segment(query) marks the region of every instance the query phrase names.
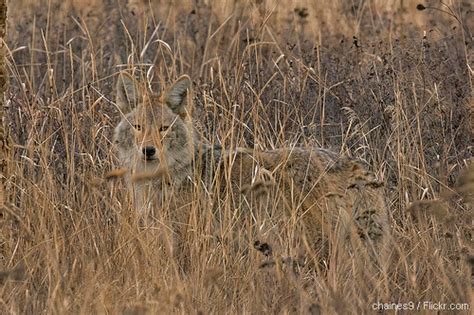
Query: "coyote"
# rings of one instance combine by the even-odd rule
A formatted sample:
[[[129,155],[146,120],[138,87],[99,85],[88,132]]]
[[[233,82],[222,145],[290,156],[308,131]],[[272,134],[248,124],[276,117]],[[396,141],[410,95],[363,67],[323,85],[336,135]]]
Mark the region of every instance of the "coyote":
[[[387,210],[381,185],[360,161],[340,155],[322,148],[312,148],[292,147],[265,151],[253,149],[240,148],[227,150],[217,146],[209,145],[198,136],[194,129],[192,120],[191,81],[187,75],[182,76],[160,94],[153,94],[142,84],[127,73],[121,72],[117,84],[117,104],[123,116],[114,133],[114,142],[122,165],[126,170],[126,180],[139,209],[144,212],[165,206],[163,200],[168,200],[166,207],[183,210],[183,205],[192,202],[193,188],[197,182],[207,185],[221,185],[218,190],[230,193],[233,197],[229,199],[238,207],[249,207],[252,203],[244,198],[261,198],[261,194],[271,196],[274,206],[282,207],[283,213],[296,215],[303,224],[306,239],[316,247],[331,235],[346,239],[355,234],[358,243],[376,250],[384,241],[388,232]],[[218,176],[227,180],[215,180]]]

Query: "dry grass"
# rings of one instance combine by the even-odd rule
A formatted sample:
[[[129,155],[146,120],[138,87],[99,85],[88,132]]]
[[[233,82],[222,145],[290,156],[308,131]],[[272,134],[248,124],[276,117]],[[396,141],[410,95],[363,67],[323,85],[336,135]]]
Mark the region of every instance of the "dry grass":
[[[8,67],[12,78],[6,121],[14,142],[1,217],[0,314],[98,313],[149,314],[162,313],[373,313],[373,303],[401,303],[430,312],[428,303],[472,303],[473,248],[472,169],[473,132],[473,15],[470,1],[430,1],[423,4],[436,8],[417,11],[415,1],[214,1],[97,1],[22,0],[10,2]],[[366,160],[385,183],[391,218],[390,258],[380,264],[380,270],[370,270],[365,261],[334,246],[328,264],[316,267],[306,263],[311,254],[300,236],[300,226],[295,218],[271,217],[272,204],[250,214],[232,208],[227,196],[197,188],[196,199],[182,224],[187,226],[185,238],[189,261],[184,265],[177,255],[167,211],[158,212],[156,224],[147,229],[141,229],[122,182],[111,144],[112,129],[120,118],[112,100],[117,71],[133,67],[149,78],[155,88],[187,72],[195,80],[195,118],[201,132],[212,142],[232,147],[239,146],[270,148],[292,144],[324,146]],[[219,229],[208,223],[219,215]]]

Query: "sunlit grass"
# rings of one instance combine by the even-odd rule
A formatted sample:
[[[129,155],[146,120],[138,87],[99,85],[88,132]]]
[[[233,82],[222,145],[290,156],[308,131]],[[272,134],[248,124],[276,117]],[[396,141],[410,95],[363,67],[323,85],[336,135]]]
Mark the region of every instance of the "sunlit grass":
[[[75,313],[316,313],[372,313],[374,303],[422,302],[467,303],[472,300],[472,170],[456,180],[472,159],[472,41],[469,37],[468,2],[454,1],[450,7],[464,25],[440,11],[416,11],[416,2],[406,1],[402,11],[397,2],[324,1],[317,5],[307,2],[240,1],[208,5],[143,1],[129,1],[127,6],[113,1],[20,1],[11,4],[8,41],[11,84],[7,121],[14,143],[6,183],[7,200],[2,210],[1,229],[0,312],[8,314]],[[180,258],[169,208],[155,214],[156,221],[147,228],[142,228],[122,178],[111,172],[119,167],[112,145],[112,130],[121,118],[114,102],[113,88],[118,72],[126,67],[149,79],[155,91],[186,72],[194,82],[194,114],[197,131],[210,142],[227,147],[279,148],[297,143],[303,146],[321,146],[365,160],[384,183],[391,220],[390,256],[376,272],[364,261],[333,247],[330,260],[320,266],[308,263],[314,255],[302,238],[301,224],[291,216],[273,215],[271,202],[248,215],[233,208],[230,197],[218,191],[219,183],[211,187],[197,186],[190,210],[182,216],[187,261]],[[269,257],[259,250],[264,242],[273,248]]]

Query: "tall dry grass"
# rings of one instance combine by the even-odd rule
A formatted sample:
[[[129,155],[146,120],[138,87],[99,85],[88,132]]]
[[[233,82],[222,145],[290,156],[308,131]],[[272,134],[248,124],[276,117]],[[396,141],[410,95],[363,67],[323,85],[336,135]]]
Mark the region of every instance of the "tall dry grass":
[[[14,143],[7,176],[7,200],[1,211],[0,312],[5,314],[78,313],[312,313],[369,313],[381,303],[401,303],[429,314],[438,303],[472,303],[473,248],[472,171],[462,173],[472,161],[473,139],[473,67],[473,7],[469,1],[423,2],[427,10],[417,10],[415,1],[200,1],[178,2],[167,1],[23,0],[10,2],[8,67],[12,78],[6,120]],[[104,174],[118,166],[111,143],[112,130],[120,118],[114,104],[113,88],[118,71],[132,67],[148,78],[155,89],[185,72],[194,79],[196,126],[212,142],[228,146],[271,148],[294,144],[326,147],[367,161],[385,185],[391,220],[390,258],[380,263],[378,270],[372,270],[367,262],[333,245],[331,260],[317,268],[307,262],[313,254],[305,246],[296,218],[275,216],[271,202],[250,214],[232,208],[227,196],[200,189],[185,222],[188,263],[178,260],[167,209],[157,213],[156,224],[143,230],[121,180],[104,180]],[[218,216],[219,226],[210,224]],[[456,304],[467,313],[465,304]]]

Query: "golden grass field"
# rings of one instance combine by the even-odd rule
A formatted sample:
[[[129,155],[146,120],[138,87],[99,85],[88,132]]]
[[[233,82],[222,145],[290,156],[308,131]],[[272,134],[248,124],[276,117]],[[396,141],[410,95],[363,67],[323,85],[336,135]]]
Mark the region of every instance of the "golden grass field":
[[[474,6],[471,1],[351,0],[162,1],[158,0],[9,0],[7,68],[11,78],[5,113],[11,144],[5,176],[5,200],[0,213],[0,314],[349,314],[392,313],[404,313],[412,309],[420,313],[470,313],[474,302],[473,196],[474,192],[473,143]],[[301,226],[294,218],[272,214],[273,204],[249,214],[232,208],[225,195],[215,201],[212,191],[196,191],[195,201],[186,221],[189,262],[184,266],[176,257],[166,208],[149,228],[141,227],[122,179],[107,179],[105,175],[118,167],[111,134],[121,117],[114,104],[114,87],[119,71],[133,68],[150,78],[152,87],[164,86],[185,73],[193,79],[195,124],[206,138],[225,147],[278,148],[297,143],[302,146],[320,146],[366,161],[385,187],[391,227],[390,256],[376,268],[335,244],[328,260],[316,266],[310,262],[314,255],[301,237]],[[208,223],[219,216],[219,227]]]

